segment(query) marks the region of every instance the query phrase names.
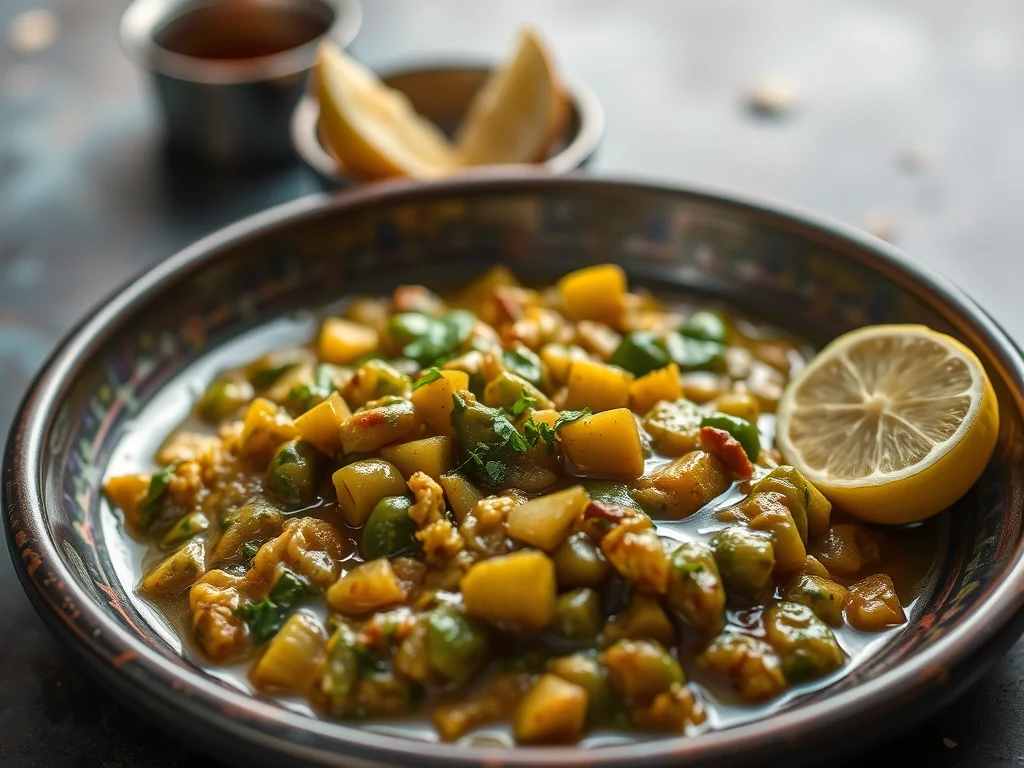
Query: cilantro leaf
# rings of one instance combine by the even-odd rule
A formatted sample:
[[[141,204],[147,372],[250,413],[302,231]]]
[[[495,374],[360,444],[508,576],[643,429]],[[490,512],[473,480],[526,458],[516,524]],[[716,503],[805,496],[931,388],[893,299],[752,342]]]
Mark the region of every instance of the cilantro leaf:
[[[424,367],[450,354],[469,339],[477,321],[476,315],[466,310],[453,310],[440,318],[434,318],[418,313],[402,313],[393,317],[392,324],[402,325],[411,339],[402,349],[402,355],[415,361]]]
[[[497,486],[502,484],[506,480],[508,472],[508,465],[499,461],[491,460],[484,463],[484,468],[493,485]]]
[[[552,428],[556,432],[562,427],[568,424],[591,415],[591,411],[588,407],[578,411],[561,411]]]
[[[513,405],[511,411],[513,417],[518,417],[531,408],[536,404],[536,399],[525,393],[525,390]]]
[[[258,542],[252,541],[251,542],[247,542],[242,545],[242,552],[246,562],[251,562],[258,552],[261,545]]]
[[[162,500],[178,465],[174,463],[166,466],[152,475],[147,491],[139,506],[139,518],[141,527],[145,530],[151,528],[156,519]]]
[[[431,367],[423,373],[423,375],[413,383],[413,392],[436,381],[442,377],[441,371],[436,367]]]
[[[461,413],[467,409],[467,405],[465,400],[460,396],[456,394],[453,394],[453,413]]]
[[[301,577],[285,569],[270,590],[266,599],[253,603],[246,603],[238,607],[234,612],[248,624],[255,643],[260,644],[270,639],[281,629],[292,610],[296,607],[303,597],[312,592],[309,584]]]
[[[524,379],[537,386],[541,385],[542,375],[541,360],[533,351],[521,345],[514,349],[503,351],[503,361],[506,368]]]

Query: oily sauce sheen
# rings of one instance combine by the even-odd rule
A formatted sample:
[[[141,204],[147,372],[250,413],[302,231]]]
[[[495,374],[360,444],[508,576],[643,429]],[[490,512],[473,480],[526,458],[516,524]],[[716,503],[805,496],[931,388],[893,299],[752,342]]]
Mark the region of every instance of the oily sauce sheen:
[[[941,519],[897,529],[866,526],[832,506],[772,449],[775,402],[810,354],[804,344],[725,308],[692,311],[628,288],[618,268],[601,266],[570,274],[551,290],[526,289],[500,267],[446,300],[419,286],[400,286],[387,298],[355,298],[315,328],[311,320],[262,330],[207,359],[153,400],[127,435],[105,483],[117,528],[128,535],[115,558],[144,611],[154,609],[169,638],[217,678],[303,713],[358,722],[381,732],[467,743],[607,743],[705,731],[756,719],[850,672],[900,633],[932,586],[945,532]]]

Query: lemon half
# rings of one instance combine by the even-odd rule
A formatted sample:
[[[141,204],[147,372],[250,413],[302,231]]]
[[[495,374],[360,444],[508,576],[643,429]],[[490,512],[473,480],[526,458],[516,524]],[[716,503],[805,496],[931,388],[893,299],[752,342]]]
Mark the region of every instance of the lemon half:
[[[921,325],[882,325],[863,328],[843,335],[828,345],[787,388],[778,408],[777,444],[787,461],[796,467],[836,505],[868,522],[895,524],[914,522],[938,513],[958,500],[977,480],[994,452],[999,428],[998,406],[993,388],[978,358],[959,341]]]

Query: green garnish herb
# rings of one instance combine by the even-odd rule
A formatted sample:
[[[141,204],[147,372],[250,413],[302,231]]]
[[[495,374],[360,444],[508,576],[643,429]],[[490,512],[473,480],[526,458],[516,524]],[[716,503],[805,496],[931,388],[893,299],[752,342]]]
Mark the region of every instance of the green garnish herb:
[[[140,524],[143,530],[149,530],[155,521],[163,498],[169,486],[171,480],[178,465],[174,463],[166,466],[152,475],[146,494],[140,504],[139,511]]]
[[[261,545],[257,542],[247,542],[242,545],[242,552],[246,562],[251,562],[254,558],[259,550]]]
[[[310,586],[304,579],[290,571],[284,570],[270,590],[266,599],[255,603],[246,603],[236,608],[236,614],[248,624],[255,643],[260,644],[269,640],[281,629],[291,611],[296,607],[303,597],[311,592]]]
[[[515,349],[503,351],[503,360],[505,368],[533,384],[539,386],[542,379],[542,370],[540,358],[528,348],[522,346]]]
[[[562,411],[553,425],[549,425],[545,422],[537,422],[531,417],[524,425],[524,434],[531,446],[536,445],[541,439],[545,442],[548,455],[553,455],[557,431],[567,424],[591,415],[588,407],[578,411]]]
[[[536,404],[536,399],[523,392],[518,400],[513,405],[511,411],[513,417],[518,417],[531,408]]]
[[[436,367],[428,368],[419,379],[414,382],[413,387],[413,392],[436,381],[442,377],[440,369]]]
[[[470,338],[477,322],[476,315],[465,310],[452,310],[439,319],[417,313],[401,313],[392,317],[392,326],[400,326],[406,335],[413,338],[400,350],[403,356],[414,360],[422,366],[428,366],[449,355]]]

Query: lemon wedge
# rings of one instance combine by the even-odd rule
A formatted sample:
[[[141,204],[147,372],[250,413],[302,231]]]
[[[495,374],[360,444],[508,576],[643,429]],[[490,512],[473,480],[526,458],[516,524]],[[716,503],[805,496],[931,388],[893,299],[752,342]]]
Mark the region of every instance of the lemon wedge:
[[[978,479],[995,449],[999,423],[998,404],[991,384],[976,355],[952,337],[919,325],[885,325],[865,327],[843,335],[828,345],[786,389],[778,409],[777,444],[787,461],[794,465],[836,505],[868,522],[898,524],[920,521],[946,508],[959,499]]]
[[[532,30],[526,28],[520,34],[514,54],[506,64],[491,75],[475,96],[459,129],[456,139],[456,154],[460,165],[469,166],[544,161],[553,142],[561,133],[568,118],[568,98],[544,45]]]
[[[325,144],[338,161],[351,171],[364,178],[407,176],[415,178],[434,178],[450,172],[456,164],[453,148],[441,130],[417,113],[405,95],[385,85],[372,72],[331,43],[321,43],[312,76],[312,84],[320,106],[320,129]]]

